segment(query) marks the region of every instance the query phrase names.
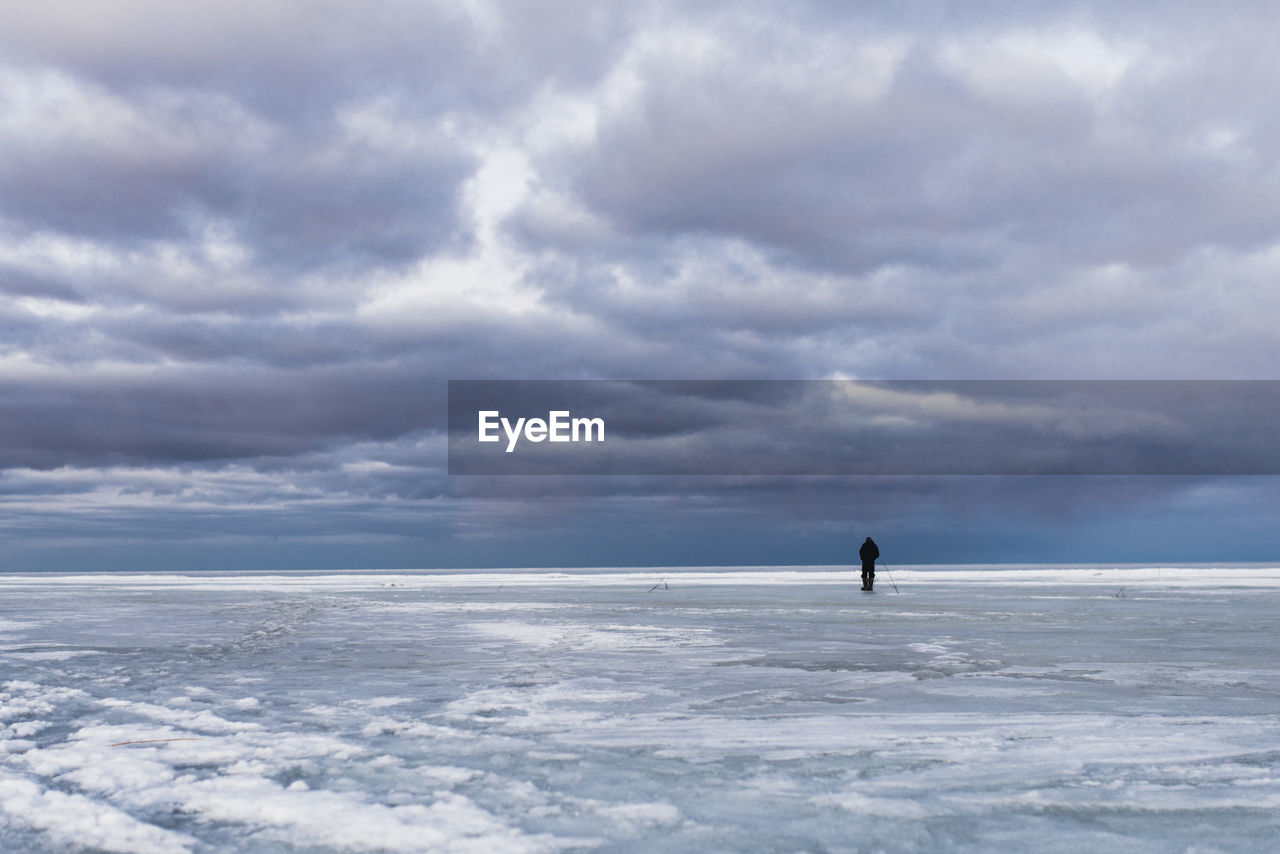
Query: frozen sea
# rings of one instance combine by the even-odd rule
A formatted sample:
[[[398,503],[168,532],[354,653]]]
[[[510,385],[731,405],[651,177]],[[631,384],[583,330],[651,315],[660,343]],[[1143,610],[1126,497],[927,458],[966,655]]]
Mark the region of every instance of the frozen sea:
[[[852,572],[798,567],[767,569],[276,575],[7,575],[0,584],[0,850],[46,852],[713,852],[1271,852],[1280,840],[1280,568],[893,568],[865,595]]]

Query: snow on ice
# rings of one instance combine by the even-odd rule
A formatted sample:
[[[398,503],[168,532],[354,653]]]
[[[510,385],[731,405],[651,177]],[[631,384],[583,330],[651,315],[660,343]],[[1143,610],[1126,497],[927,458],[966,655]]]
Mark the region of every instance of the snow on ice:
[[[1271,851],[1280,831],[1280,570],[1265,568],[1023,568],[893,569],[900,594],[885,583],[864,595],[854,573],[821,568],[293,575],[10,575],[0,577],[0,847],[4,851],[213,852],[878,851]]]

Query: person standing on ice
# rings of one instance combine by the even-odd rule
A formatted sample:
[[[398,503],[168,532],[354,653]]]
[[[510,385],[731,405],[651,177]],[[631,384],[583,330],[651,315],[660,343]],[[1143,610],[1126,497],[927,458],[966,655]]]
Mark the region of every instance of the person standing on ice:
[[[862,566],[862,590],[869,591],[873,589],[875,570],[875,561],[880,555],[879,549],[872,538],[868,536],[858,551]]]

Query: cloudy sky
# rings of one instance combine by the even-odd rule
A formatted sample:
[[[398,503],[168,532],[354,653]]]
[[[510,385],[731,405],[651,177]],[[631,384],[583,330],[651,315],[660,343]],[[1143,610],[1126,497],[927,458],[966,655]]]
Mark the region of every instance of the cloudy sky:
[[[122,2],[18,4],[0,29],[0,570],[405,567],[847,562],[861,537],[874,534],[889,562],[1277,560],[1276,477],[449,477],[446,465],[446,382],[451,379],[1275,379],[1280,340],[1280,112],[1274,108],[1280,28],[1269,4],[951,3],[481,3]]]

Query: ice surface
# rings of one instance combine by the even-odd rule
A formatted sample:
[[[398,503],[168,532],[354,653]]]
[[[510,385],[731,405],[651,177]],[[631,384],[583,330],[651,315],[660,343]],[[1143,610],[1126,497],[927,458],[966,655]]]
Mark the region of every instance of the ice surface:
[[[883,572],[876,593],[862,594],[854,574],[823,569],[306,575],[11,575],[0,581],[0,851],[202,852],[914,851],[1273,851],[1280,831],[1280,569],[1024,567],[926,571],[894,568],[895,594]]]

